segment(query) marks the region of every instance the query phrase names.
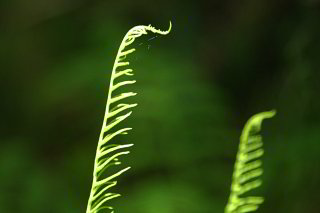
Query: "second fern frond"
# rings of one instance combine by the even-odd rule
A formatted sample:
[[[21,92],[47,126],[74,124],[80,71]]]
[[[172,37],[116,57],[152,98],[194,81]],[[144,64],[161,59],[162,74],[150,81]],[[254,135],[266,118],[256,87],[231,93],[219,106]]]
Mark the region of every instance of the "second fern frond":
[[[262,175],[263,171],[261,167],[263,162],[260,159],[264,152],[262,146],[263,146],[262,137],[257,133],[260,131],[262,122],[264,119],[273,117],[275,115],[275,111],[267,111],[255,115],[251,117],[245,125],[240,138],[240,142],[236,161],[234,169],[231,188],[231,192],[228,203],[225,209],[225,213],[238,213],[251,212],[257,210],[260,204],[264,201],[263,197],[251,196],[244,197],[243,195],[248,192],[260,186],[263,182],[258,178]]]

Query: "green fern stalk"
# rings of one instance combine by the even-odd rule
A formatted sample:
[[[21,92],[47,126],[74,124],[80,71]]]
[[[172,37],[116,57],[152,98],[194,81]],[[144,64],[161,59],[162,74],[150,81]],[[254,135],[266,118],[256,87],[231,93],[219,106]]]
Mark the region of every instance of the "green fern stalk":
[[[239,213],[250,212],[254,211],[258,209],[259,205],[263,203],[264,199],[263,197],[251,196],[243,197],[243,193],[244,194],[260,186],[263,182],[258,178],[262,175],[263,171],[261,167],[263,162],[259,158],[264,154],[263,148],[262,137],[258,133],[260,130],[263,119],[270,118],[274,116],[276,112],[274,110],[272,111],[262,112],[251,117],[245,125],[242,134],[240,138],[240,142],[236,162],[234,167],[233,178],[231,188],[231,192],[228,203],[225,209],[225,213]]]
[[[106,205],[106,202],[112,199],[120,196],[120,194],[110,192],[106,192],[117,183],[114,179],[129,169],[131,167],[127,167],[105,178],[101,178],[101,175],[111,166],[120,164],[118,157],[129,153],[129,151],[120,151],[126,148],[130,147],[134,144],[127,144],[123,145],[117,144],[109,144],[111,139],[119,135],[127,134],[131,128],[123,128],[118,130],[114,130],[115,126],[130,116],[133,111],[129,111],[138,104],[118,103],[124,99],[137,95],[133,92],[126,92],[116,96],[113,96],[113,92],[120,87],[127,85],[133,84],[137,81],[133,80],[121,81],[117,83],[114,83],[116,78],[117,80],[121,77],[133,75],[133,70],[129,68],[123,68],[128,66],[129,62],[125,60],[126,56],[134,52],[135,48],[128,48],[135,40],[137,38],[145,34],[149,31],[159,34],[164,35],[168,34],[171,29],[171,21],[168,31],[163,31],[156,29],[150,25],[146,26],[136,26],[129,30],[123,39],[119,48],[112,71],[104,119],[99,139],[94,163],[93,180],[87,207],[86,213],[96,213],[103,209],[114,209],[110,206]],[[110,110],[110,105],[114,105],[113,104],[117,105]],[[118,115],[121,113],[130,110],[124,114]]]

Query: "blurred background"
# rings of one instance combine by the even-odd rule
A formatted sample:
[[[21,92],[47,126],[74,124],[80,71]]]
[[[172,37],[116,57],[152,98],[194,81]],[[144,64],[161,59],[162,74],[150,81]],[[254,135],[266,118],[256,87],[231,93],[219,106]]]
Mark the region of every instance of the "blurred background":
[[[137,83],[127,90],[139,93],[130,101],[140,103],[125,125],[135,128],[129,135],[121,138],[121,143],[134,143],[131,154],[123,159],[123,167],[128,165],[133,168],[118,179],[120,183],[112,190],[124,195],[108,203],[116,208],[116,212],[147,213],[202,213],[223,212],[228,199],[232,173],[242,127],[252,114],[276,108],[278,113],[274,118],[264,121],[262,133],[265,144],[263,186],[255,192],[265,197],[265,202],[257,212],[264,212],[319,213],[320,163],[320,69],[320,0],[248,1],[160,1],[151,3],[146,1],[60,0],[13,0],[0,2],[0,44],[1,48],[0,99],[1,118],[0,123],[0,212],[53,213],[74,213],[85,212],[92,181],[93,161],[104,113],[110,76],[117,50],[124,35],[133,26],[143,24],[166,30],[171,19],[173,26],[170,35],[154,37],[151,33],[132,44],[137,50],[131,61]]]

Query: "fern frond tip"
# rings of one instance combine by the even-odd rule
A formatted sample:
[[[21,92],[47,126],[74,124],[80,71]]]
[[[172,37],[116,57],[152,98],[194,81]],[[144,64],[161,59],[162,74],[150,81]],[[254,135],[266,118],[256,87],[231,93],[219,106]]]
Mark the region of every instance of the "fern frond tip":
[[[171,31],[172,25],[171,21],[169,21],[169,26],[168,30],[164,31],[162,31],[153,27],[152,25],[151,27],[151,24],[146,27],[146,29],[154,33],[157,33],[162,35],[166,35]]]
[[[275,116],[276,112],[276,110],[270,110],[272,111],[267,111],[256,114],[251,117],[245,125],[245,126],[242,133],[241,138],[245,140],[247,140],[248,136],[250,131],[259,132],[261,128],[262,121],[265,119],[271,118]]]

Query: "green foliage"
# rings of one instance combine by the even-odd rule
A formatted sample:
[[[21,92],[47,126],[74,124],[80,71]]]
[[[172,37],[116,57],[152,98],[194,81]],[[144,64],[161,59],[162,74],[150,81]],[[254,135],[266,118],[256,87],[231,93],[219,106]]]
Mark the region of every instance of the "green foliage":
[[[127,100],[139,104],[133,111],[132,117],[122,123],[135,130],[113,139],[134,144],[129,155],[121,156],[122,165],[111,167],[107,172],[127,166],[134,168],[116,178],[119,184],[110,189],[126,196],[109,201],[117,213],[196,213],[223,212],[228,197],[233,165],[240,135],[239,124],[244,124],[251,112],[262,112],[264,108],[275,107],[280,114],[267,125],[263,124],[262,130],[271,134],[263,134],[264,146],[262,186],[251,191],[257,195],[264,195],[265,201],[255,213],[320,212],[318,189],[320,188],[320,162],[320,133],[320,71],[320,44],[319,11],[320,1],[313,0],[299,1],[210,1],[197,1],[148,4],[144,1],[44,1],[40,0],[24,1],[1,1],[1,62],[0,180],[2,184],[0,195],[0,212],[47,213],[74,213],[85,212],[92,179],[94,157],[101,126],[112,68],[118,48],[126,32],[137,23],[162,23],[163,19],[174,18],[174,40],[169,36],[148,40],[155,35],[150,33],[137,39],[132,46],[138,50],[129,55],[130,67],[134,70],[137,83],[123,87],[139,94]]]
[[[149,31],[164,35],[169,33],[171,29],[171,22],[168,31],[161,31],[156,29],[151,26],[137,26],[128,31],[123,40],[119,48],[112,71],[105,114],[97,148],[94,166],[93,181],[87,207],[87,213],[96,213],[103,209],[113,209],[113,207],[106,205],[107,201],[120,196],[120,194],[107,191],[118,183],[114,179],[131,168],[127,167],[109,175],[105,175],[106,170],[112,166],[122,164],[117,157],[129,154],[129,151],[120,151],[132,146],[134,144],[124,144],[122,145],[118,143],[108,144],[115,136],[127,134],[133,128],[122,128],[112,131],[116,126],[130,116],[132,111],[120,114],[138,105],[118,102],[122,100],[136,95],[137,93],[131,92],[127,92],[116,95],[112,93],[119,88],[126,85],[134,84],[136,80],[117,80],[121,77],[133,75],[133,70],[129,68],[125,69],[119,67],[129,66],[129,61],[124,61],[128,55],[134,52],[134,48],[127,49],[136,39]],[[263,197],[257,197],[253,196],[244,198],[240,196],[249,191],[260,186],[262,182],[259,178],[263,172],[261,167],[262,161],[258,159],[263,155],[262,142],[262,136],[256,135],[260,130],[263,119],[273,117],[276,111],[270,111],[257,114],[250,118],[244,128],[240,139],[240,143],[234,170],[233,179],[229,201],[225,209],[225,213],[238,213],[254,211],[258,209],[258,205],[263,202]],[[102,178],[100,176],[107,176]]]
[[[168,31],[161,31],[154,28],[151,25],[147,26],[136,26],[129,30],[125,36],[119,48],[112,71],[110,82],[108,97],[106,105],[106,109],[102,127],[98,143],[94,165],[93,181],[87,207],[87,213],[96,213],[103,209],[114,209],[110,206],[104,204],[109,200],[121,195],[117,193],[108,192],[106,191],[117,184],[117,182],[113,180],[131,167],[127,167],[113,174],[103,178],[101,178],[109,167],[120,164],[118,157],[129,153],[129,151],[120,151],[126,148],[130,147],[134,144],[129,144],[121,145],[117,143],[111,144],[109,143],[115,136],[127,134],[133,128],[121,128],[117,130],[113,128],[131,115],[132,111],[127,112],[124,114],[120,114],[128,110],[138,105],[137,104],[119,103],[121,100],[137,95],[133,92],[127,92],[117,95],[113,95],[114,91],[123,86],[133,84],[137,81],[133,80],[117,80],[123,77],[133,75],[133,70],[128,68],[123,70],[123,67],[128,66],[129,62],[125,60],[127,56],[136,50],[133,48],[126,49],[135,41],[135,39],[145,34],[149,31],[159,34],[165,35],[169,33],[171,29],[171,22]]]
[[[262,163],[260,159],[264,152],[262,146],[263,146],[262,137],[257,133],[260,131],[262,122],[264,119],[273,117],[275,115],[275,111],[267,111],[255,115],[251,117],[245,125],[241,136],[240,141],[239,148],[235,165],[234,170],[232,183],[231,188],[231,192],[228,203],[225,209],[225,213],[238,213],[249,212],[257,210],[260,204],[264,201],[263,197],[252,196],[244,197],[240,197],[244,194],[260,186],[263,182],[258,178],[262,175],[263,171],[261,167]]]

